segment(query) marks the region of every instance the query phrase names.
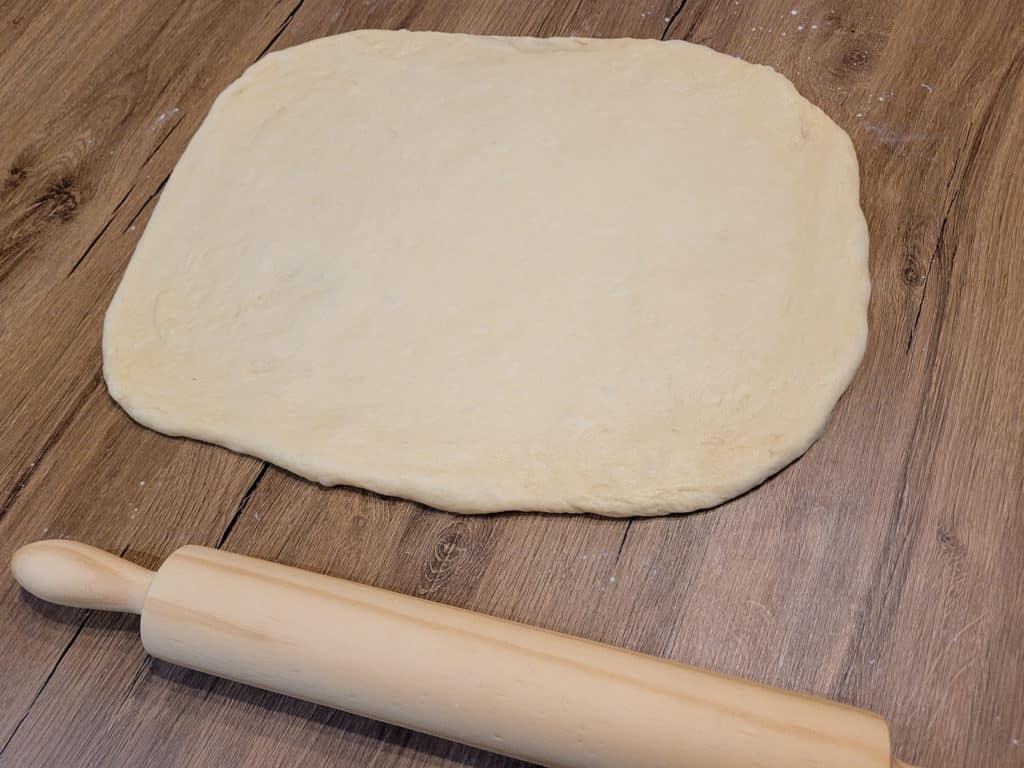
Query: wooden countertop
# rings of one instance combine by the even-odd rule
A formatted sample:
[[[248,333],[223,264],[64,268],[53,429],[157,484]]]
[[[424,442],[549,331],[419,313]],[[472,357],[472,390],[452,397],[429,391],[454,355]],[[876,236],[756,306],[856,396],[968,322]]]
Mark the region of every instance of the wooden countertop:
[[[281,561],[868,707],[889,718],[900,757],[926,767],[1016,768],[1024,764],[1024,136],[1024,10],[1018,0],[903,0],[629,0],[487,2],[439,0],[64,3],[10,0],[0,19],[0,563],[26,541],[61,536],[84,540],[151,567],[183,542],[201,543]],[[685,38],[778,69],[852,134],[861,162],[874,286],[867,357],[822,439],[802,459],[755,490],[711,512],[658,519],[625,520],[516,514],[468,519],[350,489],[325,490],[253,459],[146,431],[113,406],[102,383],[99,349],[102,315],[165,181],[217,93],[264,52],[361,26],[487,33]],[[512,766],[514,761],[155,662],[141,651],[136,619],[51,607],[25,595],[6,574],[0,584],[0,766],[237,765]]]

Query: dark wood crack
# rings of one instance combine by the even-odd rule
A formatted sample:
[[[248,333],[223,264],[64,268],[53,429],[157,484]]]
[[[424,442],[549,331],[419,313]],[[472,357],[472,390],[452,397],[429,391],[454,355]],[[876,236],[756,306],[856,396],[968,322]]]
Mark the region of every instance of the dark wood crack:
[[[665,41],[669,31],[682,11],[686,4],[687,0],[681,0],[681,1],[669,18],[660,36],[660,40]]]
[[[260,470],[255,478],[241,498],[231,519],[222,534],[216,546],[218,550],[225,544],[233,529],[250,502],[252,497],[267,471],[270,463],[264,462]]]
[[[971,176],[982,146],[990,130],[992,119],[997,107],[1010,90],[1010,86],[1020,74],[1024,61],[1024,51],[1013,59],[1002,76],[993,96],[982,115],[972,139],[973,121],[969,126],[965,140],[955,158],[953,167],[946,185],[947,195],[952,186],[962,157],[966,157],[961,174],[953,189],[943,216],[937,241],[922,277],[923,288],[907,344],[906,353],[909,354],[915,337],[924,303],[933,266],[944,252],[945,236],[947,225],[961,201],[964,189]]]
[[[0,508],[0,521],[7,513],[13,506],[21,492],[25,488],[48,453],[67,429],[90,397],[100,385],[102,377],[98,371],[94,374],[92,385],[83,390],[76,399],[67,413],[54,431],[47,439],[42,448],[28,467],[17,480]]]
[[[306,0],[299,0],[299,2],[295,5],[291,11],[286,17],[271,39],[254,60],[259,61],[272,47],[290,24]]]
[[[179,117],[177,121],[175,121],[171,127],[147,156],[141,167],[145,167],[170,137],[181,123],[184,117],[184,112],[179,112]]]
[[[407,29],[414,19],[420,12],[424,3],[424,0],[415,0],[404,14],[401,20],[395,25],[394,29]]]
[[[66,277],[70,277],[86,259],[94,247],[110,226],[121,208],[135,188],[135,184],[132,184],[121,200],[115,207],[109,218],[82,254],[76,261],[68,273]]]
[[[631,517],[627,522],[614,559],[613,566],[617,565],[620,560],[631,528],[634,521]]]
[[[911,471],[920,449],[920,433],[930,404],[938,400],[936,389],[941,383],[940,373],[932,363],[939,348],[945,327],[940,311],[940,320],[936,325],[933,342],[929,345],[926,366],[930,373],[921,402],[916,411],[905,460],[901,469],[893,514],[888,523],[876,574],[867,592],[872,602],[859,615],[837,683],[832,693],[832,697],[842,699],[848,694],[857,661],[863,654],[861,649],[878,645],[891,630],[897,615],[908,575],[914,528],[906,518],[909,510],[909,480]],[[964,167],[948,205],[933,258],[939,258],[946,249],[947,220],[955,217],[955,210],[974,174],[973,170],[989,133],[996,106],[1001,102],[1009,84],[1020,72],[1024,58],[1018,55],[1007,69],[986,109],[965,155]],[[955,262],[956,248],[955,242],[949,254],[949,272]],[[939,301],[944,308],[947,299],[944,295]],[[868,639],[868,631],[874,632]]]
[[[118,710],[123,709],[125,705],[134,693],[149,667],[148,657],[145,657],[139,665],[130,682],[126,687],[119,706]]]
[[[1,758],[30,714],[36,704],[70,650],[78,638],[93,611],[87,611],[70,639],[63,649],[41,685],[34,695],[25,711],[0,749],[0,758]]]
[[[169,172],[160,183],[154,192],[148,196],[142,205],[138,209],[125,226],[121,234],[126,234],[131,227],[153,199],[159,195],[168,181],[172,172]]]
[[[852,636],[844,657],[842,669],[830,697],[842,700],[848,695],[858,660],[863,656],[862,649],[869,645],[868,630],[874,630],[876,634],[871,640],[877,643],[897,616],[900,602],[908,574],[911,530],[905,530],[909,476],[910,470],[917,452],[918,438],[927,404],[926,397],[917,410],[906,457],[902,466],[894,511],[887,524],[879,560],[880,565],[866,593],[871,601],[876,595],[880,602],[870,604],[858,612]]]
[[[944,249],[946,228],[949,220],[948,209],[947,213],[944,217],[941,224],[937,241],[927,265],[922,279],[923,285],[921,296],[919,301],[910,333],[908,337],[905,353],[909,355],[916,333],[927,293],[928,285],[928,280],[933,264]]]

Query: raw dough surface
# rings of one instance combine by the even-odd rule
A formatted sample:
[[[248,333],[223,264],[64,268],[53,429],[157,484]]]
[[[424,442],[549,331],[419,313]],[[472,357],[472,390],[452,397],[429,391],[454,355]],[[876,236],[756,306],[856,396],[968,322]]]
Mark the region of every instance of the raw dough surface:
[[[190,436],[258,456],[323,484],[350,484],[466,513],[514,509],[623,515],[680,512],[707,507],[745,491],[796,458],[816,439],[863,355],[869,290],[866,226],[859,206],[857,162],[849,137],[779,74],[694,44],[628,40],[493,38],[428,33],[362,31],[312,42],[265,57],[220,95],[168,182],[107,314],[103,342],[105,376],[112,396],[137,420],[164,433]]]

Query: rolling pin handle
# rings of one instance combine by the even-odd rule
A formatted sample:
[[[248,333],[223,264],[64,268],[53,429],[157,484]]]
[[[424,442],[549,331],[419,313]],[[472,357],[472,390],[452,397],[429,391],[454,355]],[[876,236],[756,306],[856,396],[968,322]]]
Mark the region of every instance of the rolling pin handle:
[[[56,539],[35,542],[22,547],[14,553],[11,563],[12,574],[22,587],[37,597],[55,603],[72,607],[141,614],[144,600],[154,573],[103,550],[73,541]]]

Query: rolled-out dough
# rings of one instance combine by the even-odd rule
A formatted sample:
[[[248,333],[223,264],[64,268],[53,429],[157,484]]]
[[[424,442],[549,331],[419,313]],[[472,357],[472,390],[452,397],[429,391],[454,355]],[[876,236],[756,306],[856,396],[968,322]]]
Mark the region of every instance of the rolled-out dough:
[[[323,484],[350,484],[468,514],[511,509],[645,516],[708,507],[743,492],[796,458],[815,440],[863,356],[869,288],[866,227],[858,202],[858,166],[849,137],[778,73],[695,45],[636,40],[492,38],[430,33],[362,31],[316,41],[266,56],[221,94],[170,178],[107,314],[103,342],[105,376],[112,395],[134,419],[162,432],[198,438],[260,457]]]

